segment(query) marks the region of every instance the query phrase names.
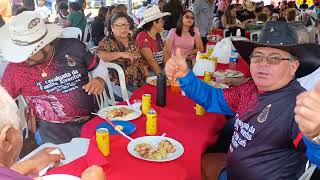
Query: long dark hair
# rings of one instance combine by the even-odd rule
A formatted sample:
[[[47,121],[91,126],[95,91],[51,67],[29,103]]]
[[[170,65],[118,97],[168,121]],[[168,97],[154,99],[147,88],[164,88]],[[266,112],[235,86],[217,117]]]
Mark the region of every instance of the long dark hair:
[[[231,13],[232,9],[237,8],[233,5],[228,5],[227,9],[224,14],[226,17],[227,24],[235,24],[236,22],[236,18],[231,16]]]
[[[183,11],[183,8],[180,0],[168,0],[170,1],[166,4],[169,4],[173,11],[173,12],[180,13]]]
[[[190,10],[185,10],[182,15],[181,14],[177,22],[176,30],[176,34],[181,37],[182,33],[183,25],[183,18],[186,13],[190,13],[194,16],[193,12]],[[195,35],[194,28],[194,20],[193,23],[191,27],[190,27],[188,32],[189,32],[192,37]]]
[[[77,11],[81,10],[81,5],[77,2],[69,2],[69,8],[73,10],[73,11]]]
[[[101,7],[98,12],[98,17],[99,17],[103,19],[105,19],[106,15],[108,11],[108,7]]]

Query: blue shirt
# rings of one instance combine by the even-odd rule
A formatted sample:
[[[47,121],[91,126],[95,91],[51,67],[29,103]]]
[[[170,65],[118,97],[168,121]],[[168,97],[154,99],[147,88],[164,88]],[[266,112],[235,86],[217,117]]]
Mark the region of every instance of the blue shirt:
[[[320,157],[310,155],[320,151],[320,146],[311,142],[307,143],[304,137],[302,142],[302,135],[294,119],[294,111],[296,96],[304,90],[296,80],[291,81],[289,84],[278,90],[270,92],[259,93],[253,81],[247,83],[237,87],[224,90],[214,88],[198,79],[191,71],[187,76],[179,79],[180,85],[186,94],[188,96],[204,107],[207,111],[212,112],[231,115],[235,113],[235,121],[234,132],[229,150],[227,167],[228,179],[262,180],[263,179],[298,179],[304,171],[306,146],[307,146],[307,154],[312,162],[319,162]]]

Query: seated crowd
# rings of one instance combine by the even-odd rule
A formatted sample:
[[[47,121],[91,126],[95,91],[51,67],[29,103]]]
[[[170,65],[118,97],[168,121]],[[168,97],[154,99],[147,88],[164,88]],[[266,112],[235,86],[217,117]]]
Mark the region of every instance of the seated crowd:
[[[244,0],[242,5],[240,4],[232,4],[227,1],[222,0],[218,4],[218,11],[217,16],[221,22],[215,27],[229,30],[225,36],[236,36],[236,29],[241,29],[241,36],[246,37],[245,30],[257,29],[259,27],[254,27],[255,23],[264,23],[267,21],[283,21],[288,22],[295,21],[299,21],[303,22],[306,26],[311,25],[310,20],[308,21],[302,18],[306,9],[308,9],[308,5],[307,6],[302,6],[302,8],[298,8],[295,3],[295,1],[282,1],[278,7],[276,7],[273,5],[269,5],[263,6],[263,2],[259,3],[254,3],[250,0]],[[314,5],[309,8],[311,10],[320,5],[317,1],[314,1]],[[313,19],[315,21],[317,27],[318,24],[318,18]],[[263,28],[260,25],[259,29]],[[253,26],[249,26],[250,23]]]
[[[228,154],[222,154],[222,165],[217,168],[217,159],[213,159],[209,156],[204,156],[204,178],[211,179],[297,179],[303,174],[307,159],[318,166],[320,165],[320,120],[317,115],[320,111],[320,85],[315,85],[319,78],[319,56],[320,46],[312,42],[306,23],[295,20],[305,6],[298,8],[293,3],[284,1],[277,7],[245,0],[242,5],[238,3],[232,5],[229,1],[221,0],[217,3],[217,15],[221,22],[219,27],[211,27],[213,14],[209,9],[201,10],[202,7],[216,6],[211,0],[195,0],[193,11],[182,7],[178,0],[170,0],[162,9],[155,5],[143,8],[141,21],[137,24],[134,17],[127,12],[127,7],[122,4],[100,8],[98,14],[92,21],[84,14],[83,5],[75,2],[66,3],[62,2],[57,5],[57,16],[53,23],[47,23],[51,14],[46,14],[45,0],[40,0],[40,6],[33,11],[19,8],[9,22],[0,28],[0,58],[9,62],[1,79],[0,95],[0,178],[29,179],[37,174],[46,165],[60,161],[65,155],[53,155],[48,153],[54,149],[45,149],[26,161],[17,162],[23,143],[22,131],[22,121],[17,114],[18,108],[13,99],[21,95],[28,101],[27,119],[32,135],[36,135],[38,145],[48,142],[58,144],[70,142],[72,138],[79,137],[82,126],[92,118],[91,113],[98,109],[93,96],[102,94],[106,87],[107,71],[106,62],[118,64],[124,71],[127,89],[130,93],[146,84],[147,77],[160,75],[165,72],[169,78],[177,78],[181,88],[187,96],[202,106],[208,111],[234,117],[231,136],[228,140]],[[192,71],[193,58],[199,51],[204,53],[207,41],[206,36],[211,33],[212,28],[228,29],[226,36],[236,36],[239,28],[241,36],[245,36],[249,26],[262,20],[261,33],[257,43],[246,41],[231,41],[240,55],[249,65],[252,79],[231,84],[236,86],[225,90],[214,88],[196,78]],[[77,27],[84,33],[89,25],[92,30],[92,42],[96,48],[92,53],[82,40],[72,38],[60,38],[65,27]],[[81,179],[106,179],[101,167],[91,166],[82,175]],[[109,75],[112,82],[116,85],[120,84],[117,72],[110,69]],[[169,28],[164,31],[164,24],[170,20]]]

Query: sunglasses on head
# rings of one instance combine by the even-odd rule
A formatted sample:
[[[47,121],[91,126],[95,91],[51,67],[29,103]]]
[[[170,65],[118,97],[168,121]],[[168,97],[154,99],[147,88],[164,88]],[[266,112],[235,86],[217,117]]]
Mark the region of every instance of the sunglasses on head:
[[[194,20],[194,16],[192,16],[185,14],[187,15],[184,15],[185,18]]]

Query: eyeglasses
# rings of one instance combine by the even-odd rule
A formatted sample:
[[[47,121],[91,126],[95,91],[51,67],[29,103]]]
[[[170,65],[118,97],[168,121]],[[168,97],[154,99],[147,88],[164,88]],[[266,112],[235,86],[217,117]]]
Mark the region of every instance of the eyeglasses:
[[[277,55],[264,56],[256,54],[252,54],[248,57],[250,57],[250,62],[253,63],[261,63],[263,60],[265,58],[268,64],[273,65],[277,65],[281,63],[281,61],[288,60],[297,60],[294,58],[283,58]]]
[[[130,26],[130,24],[129,23],[126,23],[122,24],[114,24],[112,25],[118,28],[126,28]]]
[[[191,19],[194,20],[194,16],[185,15],[183,16],[187,19]]]

